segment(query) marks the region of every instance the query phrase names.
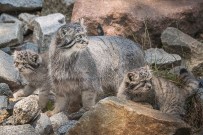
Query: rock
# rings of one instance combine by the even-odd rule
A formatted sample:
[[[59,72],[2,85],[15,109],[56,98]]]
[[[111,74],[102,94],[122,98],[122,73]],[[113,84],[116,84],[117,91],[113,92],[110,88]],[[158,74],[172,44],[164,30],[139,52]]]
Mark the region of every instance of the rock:
[[[0,135],[38,135],[32,126],[28,124],[24,124],[26,125],[11,126],[10,125],[8,126],[0,126]]]
[[[54,13],[56,14],[52,14],[45,16],[43,16],[35,18],[33,22],[34,29],[34,33],[33,37],[36,44],[37,43],[39,47],[41,53],[47,50],[51,41],[51,39],[53,35],[58,29],[61,26],[66,23],[65,20],[65,16],[59,13]]]
[[[130,101],[124,100],[119,99],[115,97],[109,97],[102,100],[98,103],[96,105],[93,109],[83,115],[75,126],[68,131],[66,135],[97,135],[95,134],[104,135],[126,135],[124,134],[133,135],[156,135],[154,134],[163,135],[178,135],[182,134],[186,135],[190,135],[190,127],[186,123],[179,119],[167,114],[161,113],[160,111],[148,108],[136,103]]]
[[[5,83],[9,85],[10,89],[13,90],[23,87],[24,83],[22,78],[19,76],[19,72],[15,69],[13,62],[14,64],[13,58],[9,55],[0,50],[0,81],[1,83]]]
[[[38,96],[34,95],[31,95],[21,100],[14,105],[13,116],[12,115],[13,123],[11,124],[25,124],[36,118],[39,114],[40,108],[38,102]]]
[[[22,22],[15,17],[4,13],[2,14],[1,14],[0,18],[0,22],[7,23],[17,23],[22,24]]]
[[[52,126],[55,132],[56,132],[59,127],[63,125],[68,121],[68,117],[62,112],[59,112],[61,113],[58,113],[50,117],[50,121],[51,119]]]
[[[171,1],[169,0],[165,1],[155,0],[156,1],[150,0],[115,0],[112,1],[108,0],[103,0],[99,1],[91,0],[79,0],[75,2],[72,15],[72,21],[76,21],[80,18],[84,18],[87,25],[89,35],[97,35],[97,28],[100,23],[104,31],[105,35],[119,35],[133,39],[141,44],[146,48],[161,46],[161,42],[160,37],[162,31],[169,26],[174,27],[179,27],[183,31],[193,36],[199,31],[202,31],[203,19],[202,12],[203,14],[203,9],[202,7],[203,1],[201,0],[192,1],[188,0]]]
[[[0,12],[13,12],[17,13],[15,12],[30,11],[38,11],[42,8],[43,0],[21,0],[20,2],[16,2],[16,0],[1,0],[0,3]]]
[[[58,128],[57,133],[57,135],[65,135],[67,131],[75,126],[77,122],[76,120],[70,120]]]
[[[73,5],[75,2],[75,0],[56,0],[58,1],[54,0],[44,0],[42,11],[41,10],[42,15],[46,15],[54,13],[61,13],[65,15],[68,22],[69,21],[70,21],[72,13]]]
[[[31,42],[27,42],[23,44],[22,45],[17,47],[16,50],[31,50],[38,53],[38,48],[37,44]]]
[[[6,83],[0,83],[0,97],[2,95],[12,97],[12,92],[9,87]]]
[[[181,64],[181,57],[179,55],[175,54],[170,54],[166,52],[162,49],[155,48],[151,48],[146,50],[145,51],[145,58],[148,64],[157,66],[159,68],[170,68],[176,66],[180,66]]]
[[[53,133],[53,131],[50,119],[49,118],[46,114],[42,113],[38,116],[37,120],[34,120],[36,121],[32,124],[38,134],[39,133],[41,135],[51,135],[49,134]]]
[[[175,28],[171,27],[169,27],[162,33],[161,37],[162,43],[164,48],[167,52],[172,53],[178,54],[187,60],[186,61],[185,63],[187,63],[189,70],[191,70],[196,76],[200,76],[203,75],[203,53],[203,43],[200,42],[194,39],[188,35]]]
[[[2,123],[9,117],[9,112],[5,109],[1,110],[0,111],[0,126],[1,124]],[[1,134],[1,130],[0,132]]]
[[[2,51],[10,55],[11,55],[11,51],[10,47],[4,47],[6,48],[1,48]]]
[[[0,48],[1,48],[17,45],[22,43],[23,41],[23,31],[21,25],[22,24],[16,23],[0,23],[0,32],[1,30],[0,37]]]
[[[18,18],[23,22],[24,34],[25,35],[29,33],[29,30],[33,31],[34,29],[33,25],[32,27],[32,22],[34,19],[35,18],[39,16],[27,13],[22,13],[20,14],[19,14]]]
[[[0,96],[0,110],[5,109],[8,107],[8,98],[5,96]]]

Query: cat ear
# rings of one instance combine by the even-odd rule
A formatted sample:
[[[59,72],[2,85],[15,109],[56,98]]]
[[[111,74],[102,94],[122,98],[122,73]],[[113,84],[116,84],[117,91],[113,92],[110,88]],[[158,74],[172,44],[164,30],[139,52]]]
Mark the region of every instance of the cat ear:
[[[147,65],[145,65],[145,68],[148,70],[150,70],[150,67]]]
[[[37,54],[33,55],[33,58],[36,63],[41,63],[42,62],[42,58]]]
[[[130,72],[127,74],[128,79],[131,81],[133,81],[133,79],[135,75],[134,73]]]

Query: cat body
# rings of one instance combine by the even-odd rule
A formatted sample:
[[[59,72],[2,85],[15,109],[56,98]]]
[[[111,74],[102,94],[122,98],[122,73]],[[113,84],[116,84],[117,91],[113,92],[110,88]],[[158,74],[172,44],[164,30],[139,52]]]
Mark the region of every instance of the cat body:
[[[28,83],[24,88],[19,90],[16,93],[12,94],[14,95],[14,98],[23,97],[31,95],[34,91],[39,90],[39,92],[40,104],[42,108],[45,107],[46,103],[48,99],[49,89],[50,91],[49,85],[48,72],[47,63],[48,63],[46,59],[48,57],[47,54],[39,54],[33,51],[29,50],[24,50],[20,51],[15,51],[14,54],[14,64],[17,70],[19,70],[20,74],[21,75],[26,79]]]
[[[52,84],[56,92],[56,101],[55,108],[52,113],[56,113],[61,111],[65,109],[66,104],[68,104],[67,108],[71,107],[71,103],[81,98],[83,107],[80,110],[80,112],[84,112],[84,110],[89,110],[95,103],[99,95],[114,95],[117,93],[117,90],[121,83],[123,74],[131,69],[143,66],[145,62],[144,58],[144,54],[142,50],[138,45],[131,41],[127,39],[119,37],[105,36],[87,37],[84,29],[82,28],[81,32],[75,34],[76,36],[80,35],[80,41],[68,41],[70,37],[74,36],[74,34],[69,36],[68,35],[60,36],[63,31],[71,29],[73,24],[67,24],[67,26],[62,26],[58,31],[50,47],[49,55],[50,59],[49,67]],[[84,26],[81,23],[79,27]],[[62,43],[70,43],[68,44],[60,44]],[[76,42],[72,45],[71,44],[72,42]],[[74,32],[77,30],[73,30]]]
[[[151,73],[151,72],[148,66],[147,66],[135,69],[131,72],[127,73],[118,91],[117,96],[117,97],[130,100],[137,102],[142,102],[151,104],[154,108],[159,110],[165,113],[172,114],[179,117],[185,115],[185,102],[188,97],[196,93],[198,89],[198,81],[189,74],[186,69],[181,69],[180,74],[179,76],[183,83],[184,84],[182,88],[177,87],[175,84],[161,77],[157,77]]]

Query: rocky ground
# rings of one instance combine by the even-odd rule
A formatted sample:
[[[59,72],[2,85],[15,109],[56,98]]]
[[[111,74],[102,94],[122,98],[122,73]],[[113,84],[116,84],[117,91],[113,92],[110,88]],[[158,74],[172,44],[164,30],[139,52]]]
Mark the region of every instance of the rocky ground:
[[[190,135],[191,127],[183,121],[150,108],[150,106],[145,106],[129,101],[121,100],[115,97],[111,97],[101,100],[96,106],[77,121],[73,120],[68,120],[68,117],[62,112],[55,115],[49,118],[46,114],[42,113],[39,108],[37,95],[33,95],[17,100],[12,99],[12,93],[23,87],[29,82],[19,76],[19,72],[14,68],[12,54],[15,49],[30,49],[37,52],[44,52],[48,50],[51,39],[53,35],[60,26],[70,21],[76,21],[83,16],[89,35],[100,35],[99,29],[103,31],[104,35],[120,35],[140,43],[145,51],[145,57],[147,62],[154,67],[156,71],[162,71],[166,72],[170,71],[174,72],[175,67],[182,66],[186,66],[199,80],[203,75],[203,0],[192,1],[188,0],[171,1],[171,0],[162,1],[142,0],[144,1],[134,0],[116,0],[112,1],[106,0],[101,1],[89,0],[58,0],[22,0],[19,3],[14,0],[1,0],[0,3],[0,102],[0,135],[8,134],[9,135],[66,135],[121,135],[125,134],[132,135],[136,134],[141,135],[151,134],[166,135]],[[201,134],[200,132],[195,134]]]

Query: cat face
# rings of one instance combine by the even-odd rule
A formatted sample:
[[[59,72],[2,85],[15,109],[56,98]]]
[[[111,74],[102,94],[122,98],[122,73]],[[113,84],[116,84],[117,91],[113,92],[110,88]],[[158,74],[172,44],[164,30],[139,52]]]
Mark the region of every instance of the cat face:
[[[85,28],[83,19],[81,19],[80,22],[72,23],[67,24],[60,27],[57,32],[57,38],[56,36],[57,42],[56,40],[57,46],[58,48],[67,49],[68,49],[75,45],[76,43],[78,48],[82,48],[86,46],[88,43],[87,35],[86,32],[87,34],[86,28]]]
[[[24,50],[22,51],[15,51],[14,54],[14,65],[19,72],[26,74],[36,71],[34,70],[39,67],[42,61],[41,57],[36,53],[32,51],[28,50]]]
[[[126,84],[126,94],[128,94],[130,98],[130,100],[132,100],[136,102],[144,102],[148,100],[153,94],[153,92],[151,80],[152,76],[151,71],[148,66],[146,66],[144,67],[139,68],[132,70],[134,71],[129,73],[128,72],[127,77],[129,80]]]

